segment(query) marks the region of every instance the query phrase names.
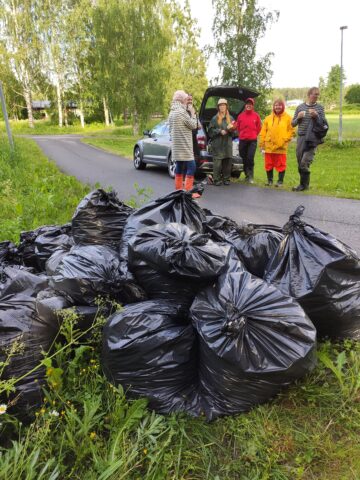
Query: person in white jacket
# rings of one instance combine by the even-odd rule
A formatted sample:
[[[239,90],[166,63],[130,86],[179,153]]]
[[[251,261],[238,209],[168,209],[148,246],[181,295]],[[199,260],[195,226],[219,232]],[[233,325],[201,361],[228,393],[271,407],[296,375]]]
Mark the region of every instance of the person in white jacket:
[[[199,128],[198,120],[194,108],[190,109],[190,116],[189,113],[189,108],[187,104],[188,95],[184,90],[179,90],[174,93],[169,116],[169,121],[170,135],[172,143],[172,159],[176,162],[175,177],[175,186],[176,190],[185,188],[186,192],[193,188],[196,165],[194,157],[192,130]],[[185,175],[185,185],[183,185],[184,179]]]

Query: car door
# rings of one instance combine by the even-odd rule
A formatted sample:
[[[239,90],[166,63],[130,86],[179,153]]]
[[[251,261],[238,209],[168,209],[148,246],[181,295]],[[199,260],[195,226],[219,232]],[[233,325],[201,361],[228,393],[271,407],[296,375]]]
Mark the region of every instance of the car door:
[[[166,164],[168,156],[169,150],[169,135],[167,126],[167,122],[161,122],[152,129],[150,133],[149,138],[144,141],[144,160],[151,163],[160,164]]]

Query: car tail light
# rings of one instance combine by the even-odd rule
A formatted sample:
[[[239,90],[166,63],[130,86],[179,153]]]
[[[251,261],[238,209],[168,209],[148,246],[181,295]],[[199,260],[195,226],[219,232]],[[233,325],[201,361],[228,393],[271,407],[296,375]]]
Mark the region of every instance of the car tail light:
[[[206,150],[206,137],[203,135],[198,135],[197,137],[197,141],[199,149],[202,150]]]

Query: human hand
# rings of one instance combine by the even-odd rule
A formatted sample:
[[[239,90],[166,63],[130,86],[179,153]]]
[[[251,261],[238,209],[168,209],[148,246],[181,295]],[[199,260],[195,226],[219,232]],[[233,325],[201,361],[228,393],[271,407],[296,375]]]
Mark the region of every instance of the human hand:
[[[190,103],[187,107],[187,109],[193,117],[194,115],[195,117],[196,112],[194,106],[191,104]]]
[[[221,135],[226,135],[228,132],[226,130],[222,130],[220,131]]]
[[[300,119],[304,118],[306,114],[306,111],[300,111],[298,114],[297,118]]]
[[[309,109],[309,113],[312,118],[317,118],[318,116],[318,114],[315,109]]]

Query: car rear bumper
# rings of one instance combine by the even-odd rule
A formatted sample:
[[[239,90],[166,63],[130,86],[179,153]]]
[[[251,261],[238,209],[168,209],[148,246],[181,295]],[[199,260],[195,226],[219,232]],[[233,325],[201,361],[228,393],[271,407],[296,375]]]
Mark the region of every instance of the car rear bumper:
[[[205,151],[203,153],[201,150],[199,157],[196,159],[197,169],[198,172],[212,172],[213,170],[213,162],[212,157],[209,153]],[[232,172],[242,172],[243,170],[243,163],[241,157],[237,156],[233,156],[232,159],[233,163],[232,168]]]

